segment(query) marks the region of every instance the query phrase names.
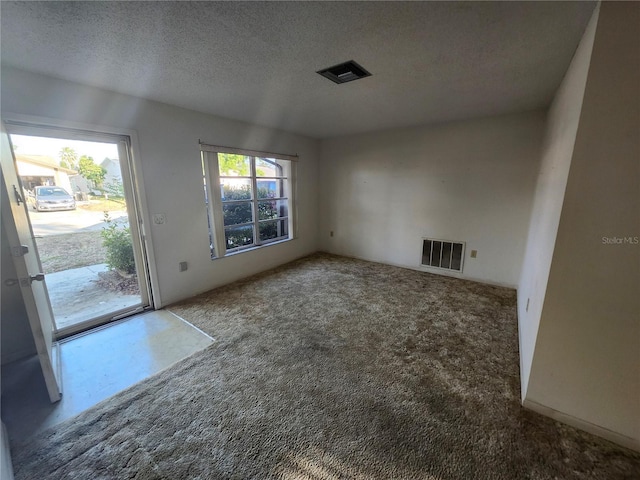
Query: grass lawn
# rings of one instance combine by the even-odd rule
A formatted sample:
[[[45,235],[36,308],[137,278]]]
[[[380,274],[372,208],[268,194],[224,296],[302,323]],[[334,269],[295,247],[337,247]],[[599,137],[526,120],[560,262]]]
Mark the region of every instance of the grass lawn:
[[[78,204],[77,208],[85,210],[94,211],[123,211],[126,209],[126,205],[124,199],[110,199],[106,200],[102,198],[92,200],[87,204]]]
[[[53,235],[39,238],[35,238],[44,273],[52,273],[65,270],[104,263],[106,262],[106,250],[102,244],[101,231],[92,231],[88,232],[83,232],[59,235]]]

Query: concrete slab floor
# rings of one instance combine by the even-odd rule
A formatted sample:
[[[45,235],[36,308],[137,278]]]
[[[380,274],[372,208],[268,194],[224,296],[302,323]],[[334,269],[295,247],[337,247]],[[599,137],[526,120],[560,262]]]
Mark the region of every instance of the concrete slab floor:
[[[126,295],[119,292],[109,291],[97,285],[99,273],[108,271],[107,264],[99,264],[46,274],[47,287],[57,328],[60,329],[126,308],[134,308],[142,304],[140,295]]]
[[[168,367],[174,363],[210,345],[215,340],[170,312],[160,310],[137,315],[62,341],[58,350],[61,357],[61,379],[63,396],[60,402],[53,404],[49,402],[37,357],[33,356],[2,367],[2,419],[6,425],[11,444],[19,443],[33,435],[76,415],[105,399],[150,376]]]

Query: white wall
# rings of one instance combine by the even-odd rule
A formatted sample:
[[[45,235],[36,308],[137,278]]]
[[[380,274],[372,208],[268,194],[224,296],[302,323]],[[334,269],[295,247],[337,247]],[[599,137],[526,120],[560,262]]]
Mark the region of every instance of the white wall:
[[[522,114],[487,118],[427,127],[396,130],[325,140],[321,145],[320,235],[322,248],[330,252],[413,268],[420,269],[423,236],[467,242],[463,277],[491,283],[515,286],[519,277],[540,154],[540,147],[544,126],[544,115],[541,111]],[[469,258],[470,250],[478,250],[477,259]]]
[[[318,142],[298,135],[238,122],[78,84],[8,68],[2,68],[2,111],[23,115],[49,117],[57,121],[61,120],[137,131],[139,154],[148,213],[166,213],[166,224],[149,226],[159,283],[156,293],[165,305],[289,261],[317,250],[317,172]],[[209,260],[209,245],[198,139],[208,143],[233,147],[300,155],[298,170],[298,238],[292,241],[214,261]],[[188,261],[189,270],[179,273],[179,261]]]
[[[640,4],[623,2],[602,2],[600,10],[582,108],[559,224],[525,402],[533,408],[542,406],[566,420],[640,451],[640,245],[636,239],[640,239],[640,45],[638,33],[640,22]],[[605,243],[603,237],[632,238],[626,243]]]
[[[518,306],[522,400],[526,395],[533,354],[547,285],[569,170],[573,153],[597,22],[598,9],[596,9],[579,45],[568,70],[556,94],[547,116],[547,127],[542,152],[541,168],[538,175],[532,212],[518,292]]]

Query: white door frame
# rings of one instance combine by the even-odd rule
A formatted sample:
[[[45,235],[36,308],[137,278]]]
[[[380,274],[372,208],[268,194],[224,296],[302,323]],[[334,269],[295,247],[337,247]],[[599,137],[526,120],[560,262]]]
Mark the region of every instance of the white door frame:
[[[154,310],[162,307],[159,293],[159,284],[152,240],[148,227],[151,223],[151,218],[147,207],[137,131],[134,130],[94,124],[75,122],[52,118],[3,112],[2,116],[10,133],[33,135],[39,135],[33,132],[36,128],[40,132],[47,132],[49,136],[60,136],[68,138],[73,138],[74,131],[82,140],[114,142],[118,143],[118,138],[128,138],[130,156],[128,160],[130,171],[131,182],[136,203],[131,208],[136,208],[139,221],[135,228],[139,228],[139,236],[143,242],[145,251],[147,276],[151,292],[156,292],[149,300]]]

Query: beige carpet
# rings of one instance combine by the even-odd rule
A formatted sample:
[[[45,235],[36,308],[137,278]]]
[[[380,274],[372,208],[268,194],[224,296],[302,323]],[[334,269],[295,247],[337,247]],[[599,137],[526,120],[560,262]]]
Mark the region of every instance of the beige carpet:
[[[519,404],[518,347],[514,291],[361,261],[319,254],[174,306],[170,309],[216,338],[216,344],[23,445],[14,446],[13,454],[17,479],[263,479],[270,478],[322,480],[329,479],[639,479],[640,455],[522,409]]]

